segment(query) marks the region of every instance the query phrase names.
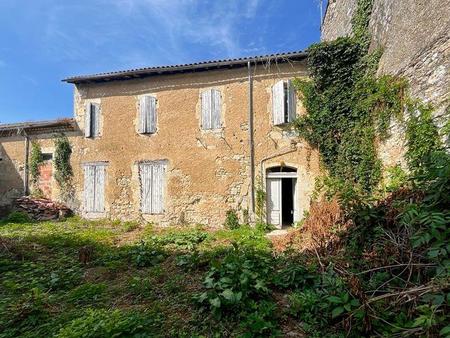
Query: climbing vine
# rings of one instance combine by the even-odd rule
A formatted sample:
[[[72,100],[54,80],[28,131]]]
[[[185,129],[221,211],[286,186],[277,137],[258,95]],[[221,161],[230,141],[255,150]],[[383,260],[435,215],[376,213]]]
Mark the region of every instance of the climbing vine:
[[[40,166],[43,162],[43,156],[40,145],[37,142],[33,141],[31,145],[30,164],[30,168],[31,180],[34,185],[38,182],[40,174],[39,168]]]
[[[63,191],[69,188],[72,180],[73,172],[70,162],[70,158],[72,151],[70,143],[68,139],[65,135],[60,135],[54,140],[55,148],[54,164],[55,170],[55,178],[58,184]]]
[[[348,185],[363,194],[370,194],[380,181],[382,176],[381,163],[377,156],[377,142],[389,136],[389,127],[393,117],[401,118],[406,81],[388,75],[376,77],[376,72],[381,54],[380,49],[368,54],[369,37],[368,26],[373,0],[359,0],[353,21],[353,36],[313,45],[308,49],[308,61],[311,77],[310,81],[296,80],[297,89],[309,114],[300,117],[295,123],[298,133],[320,151],[323,164],[331,179],[327,182],[333,182],[339,186]]]

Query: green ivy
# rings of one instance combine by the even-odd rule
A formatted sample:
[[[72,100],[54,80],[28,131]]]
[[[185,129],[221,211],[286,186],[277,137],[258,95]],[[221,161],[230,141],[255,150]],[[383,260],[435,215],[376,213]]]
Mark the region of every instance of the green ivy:
[[[437,151],[443,150],[443,146],[441,140],[438,127],[434,123],[432,114],[433,112],[433,106],[422,104],[418,102],[414,102],[407,105],[408,114],[409,118],[406,124],[406,139],[407,145],[406,160],[411,171],[420,171],[424,169],[428,169],[429,159],[430,154]]]
[[[387,75],[377,77],[376,72],[382,51],[378,49],[368,55],[368,44],[370,37],[368,26],[373,4],[373,0],[359,0],[353,21],[353,36],[340,38],[333,41],[316,44],[308,48],[308,62],[311,80],[297,80],[296,85],[308,113],[295,121],[296,128],[300,136],[319,150],[324,167],[332,179],[327,182],[334,182],[340,186],[348,186],[344,190],[358,192],[366,195],[371,193],[378,185],[382,177],[382,166],[377,154],[377,141],[388,137],[392,118],[401,119],[404,102],[406,84],[404,80]]]
[[[70,162],[70,158],[72,151],[71,145],[68,139],[65,135],[61,135],[56,137],[54,142],[55,146],[55,155],[54,160],[55,174],[55,178],[59,185],[61,189],[67,189],[70,185],[73,174],[73,171]]]
[[[40,145],[37,142],[33,141],[32,144],[31,152],[30,157],[30,168],[31,180],[34,185],[38,182],[40,174],[39,168],[40,166],[43,162],[43,156]]]

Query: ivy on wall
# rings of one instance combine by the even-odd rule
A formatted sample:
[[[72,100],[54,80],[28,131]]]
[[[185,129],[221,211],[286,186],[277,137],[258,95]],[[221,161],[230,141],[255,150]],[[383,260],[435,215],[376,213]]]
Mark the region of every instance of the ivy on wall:
[[[332,179],[328,181],[341,186],[346,184],[364,194],[370,194],[380,181],[382,176],[381,163],[377,156],[377,141],[388,137],[392,117],[401,118],[405,97],[406,81],[387,75],[376,77],[375,75],[381,53],[380,49],[368,54],[369,37],[368,26],[373,1],[360,0],[353,19],[353,37],[339,38],[330,42],[324,42],[311,46],[308,51],[308,62],[312,80],[296,80],[296,86],[309,114],[297,119],[295,123],[298,133],[320,152],[323,165]]]
[[[54,160],[55,174],[55,178],[63,193],[63,194],[70,190],[72,180],[73,172],[70,162],[70,157],[72,153],[72,149],[70,143],[68,139],[65,135],[60,135],[54,139],[55,149]]]
[[[43,162],[43,156],[40,145],[36,142],[34,140],[31,144],[30,162],[30,166],[31,182],[35,185],[36,185],[39,179],[40,173],[39,167]]]

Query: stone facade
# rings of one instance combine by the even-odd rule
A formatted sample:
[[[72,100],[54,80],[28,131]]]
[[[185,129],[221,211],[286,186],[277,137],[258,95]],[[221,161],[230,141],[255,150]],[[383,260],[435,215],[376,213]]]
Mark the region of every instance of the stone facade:
[[[381,47],[383,51],[378,70],[378,74],[391,74],[405,77],[409,82],[410,93],[414,97],[433,104],[436,109],[436,117],[440,117],[450,106],[450,0],[375,0],[370,20],[369,28],[371,35],[371,50]],[[351,20],[358,0],[330,0],[323,23],[322,32],[322,40],[327,41],[351,34]],[[381,146],[380,153],[384,163],[388,165],[395,164],[404,152],[403,138],[399,136],[403,131],[397,126],[393,126],[393,138]]]
[[[223,224],[227,210],[231,208],[238,210],[241,217],[249,207],[250,195],[248,113],[248,80],[246,67],[184,74],[161,75],[140,79],[99,83],[80,83],[75,86],[74,99],[74,117],[78,130],[67,134],[74,150],[70,161],[74,170],[74,186],[75,196],[70,206],[83,215],[84,174],[83,163],[106,161],[105,212],[100,216],[116,219],[130,219],[150,221],[163,225],[186,223],[200,223],[215,227]],[[297,205],[300,216],[308,210],[315,179],[320,172],[318,154],[296,136],[291,127],[272,125],[272,86],[280,80],[307,76],[305,60],[263,66],[259,65],[254,69],[253,90],[255,170],[257,179],[265,180],[266,169],[273,166],[290,166],[297,169]],[[166,181],[164,200],[164,212],[160,214],[143,214],[140,210],[140,185],[138,166],[141,161],[165,160],[167,164]],[[0,144],[6,159],[0,163],[2,184],[0,190],[3,201],[21,192],[24,160],[24,140],[19,137],[0,138]],[[222,97],[222,113],[223,127],[219,130],[203,130],[200,126],[200,103],[201,91],[208,88],[220,89]],[[156,133],[142,135],[137,132],[139,97],[144,94],[150,94],[157,98],[157,108],[158,120]],[[86,106],[90,102],[100,103],[100,136],[88,139],[83,135]],[[35,137],[42,147],[52,147],[51,135],[40,135]],[[60,195],[53,181],[52,197],[56,199]],[[297,99],[297,114],[305,113],[301,103]]]

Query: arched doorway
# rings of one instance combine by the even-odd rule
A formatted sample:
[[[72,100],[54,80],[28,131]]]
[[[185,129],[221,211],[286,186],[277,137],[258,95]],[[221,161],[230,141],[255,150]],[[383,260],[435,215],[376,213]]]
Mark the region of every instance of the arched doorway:
[[[297,192],[297,168],[282,166],[268,168],[266,173],[267,221],[269,223],[280,229],[283,227],[287,227],[298,221]]]

